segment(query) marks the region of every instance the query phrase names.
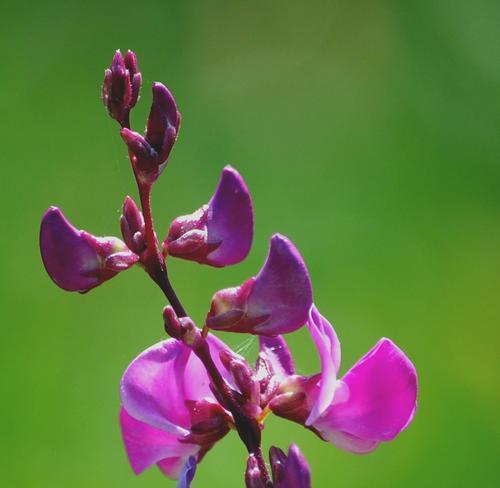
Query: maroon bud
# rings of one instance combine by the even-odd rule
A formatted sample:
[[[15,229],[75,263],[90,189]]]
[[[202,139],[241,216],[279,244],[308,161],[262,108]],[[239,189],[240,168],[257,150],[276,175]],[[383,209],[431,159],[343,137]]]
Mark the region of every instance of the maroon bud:
[[[245,474],[245,480],[247,488],[266,488],[267,485],[259,467],[258,462],[254,455],[250,454],[247,461],[247,466]]]
[[[128,51],[124,59],[120,51],[117,49],[110,67],[105,70],[105,75],[102,90],[102,98],[110,116],[119,122],[123,127],[128,126],[130,109],[136,104],[139,94],[141,82],[141,75],[138,71],[137,60],[134,52]]]
[[[182,334],[181,324],[173,308],[169,305],[164,308],[163,312],[164,324],[165,331],[173,338],[180,339]]]
[[[154,83],[152,88],[153,94],[153,100],[148,120],[145,138],[159,155],[159,164],[161,165],[166,162],[172,147],[177,137],[180,125],[180,114],[177,109],[175,99],[168,89],[162,83]]]
[[[134,168],[134,172],[140,177],[141,181],[151,183],[155,181],[159,174],[158,155],[155,151],[142,135],[127,128],[123,128],[120,133],[124,141],[127,145],[132,157],[132,163]]]
[[[125,66],[129,72],[132,92],[131,97],[130,106],[131,108],[135,106],[138,100],[142,80],[142,76],[138,69],[138,66],[136,54],[132,51],[128,50],[125,56],[124,60]]]
[[[145,224],[142,214],[133,199],[129,196],[127,196],[124,201],[122,215],[120,218],[120,224],[122,235],[127,246],[137,254],[141,254],[146,248],[144,235],[145,229]]]

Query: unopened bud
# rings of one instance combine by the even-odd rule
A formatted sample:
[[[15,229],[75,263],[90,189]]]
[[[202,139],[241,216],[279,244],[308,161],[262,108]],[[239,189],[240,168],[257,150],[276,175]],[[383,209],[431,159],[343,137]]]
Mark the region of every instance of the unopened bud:
[[[266,488],[266,482],[259,467],[258,462],[254,455],[250,454],[247,461],[247,466],[246,470],[245,475],[246,488]]]
[[[142,214],[134,201],[131,197],[127,196],[124,202],[122,215],[120,218],[120,225],[124,241],[131,250],[140,255],[146,248],[144,235],[145,229],[145,224]]]
[[[110,116],[124,126],[128,125],[128,119],[131,108],[135,105],[138,100],[141,82],[141,75],[138,71],[137,60],[135,54],[129,50],[124,58],[118,49],[114,56],[110,67],[105,70],[105,75],[102,90],[102,98]]]

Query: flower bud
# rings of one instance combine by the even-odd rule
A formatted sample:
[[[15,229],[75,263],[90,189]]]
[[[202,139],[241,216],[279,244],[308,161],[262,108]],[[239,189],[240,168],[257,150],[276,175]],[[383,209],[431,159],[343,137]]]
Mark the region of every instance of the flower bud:
[[[153,100],[147,124],[145,138],[159,155],[159,165],[165,163],[178,134],[180,126],[180,114],[177,109],[175,99],[168,89],[162,84],[157,82],[153,84],[152,90],[153,92]]]
[[[127,196],[124,202],[122,215],[120,218],[120,226],[124,240],[128,247],[135,253],[139,255],[145,250],[146,247],[144,231],[145,233],[145,225],[143,216],[133,199],[131,197]]]
[[[123,126],[127,125],[130,111],[135,105],[138,99],[141,83],[141,75],[138,70],[136,55],[132,51],[128,51],[124,58],[118,49],[109,68],[105,70],[105,76],[102,89],[102,98],[110,116],[117,121]]]
[[[84,231],[78,230],[70,224],[59,209],[55,207],[50,207],[42,218],[40,233],[40,247],[44,265],[49,275],[58,286],[68,291],[78,291],[84,293],[116,275],[119,271],[127,269],[138,261],[139,257],[130,251],[122,241],[114,237],[96,237]]]
[[[160,83],[153,83],[153,99],[145,136],[124,127],[121,132],[122,138],[127,145],[131,155],[132,163],[135,173],[142,182],[150,184],[154,183],[164,169],[169,155],[177,136],[180,124],[180,116],[174,98],[165,86]]]
[[[190,435],[184,441],[197,444],[203,447],[209,447],[228,433],[229,429],[229,423],[232,419],[229,415],[219,404],[210,402],[205,400],[186,400],[185,405],[189,413],[191,421]]]
[[[242,400],[247,403],[257,406],[260,404],[260,384],[256,379],[254,370],[249,365],[245,359],[227,350],[222,350],[219,354],[222,363],[230,373],[234,381],[234,382],[242,396]]]
[[[122,138],[127,145],[131,155],[131,159],[134,170],[135,173],[140,176],[141,181],[152,183],[158,178],[158,156],[156,152],[145,139],[145,138],[138,133],[124,127],[120,132]]]
[[[230,166],[226,166],[223,170],[217,187],[210,201],[192,214],[176,218],[172,223],[163,245],[166,252],[174,256],[217,267],[235,264],[246,258],[251,247],[253,236],[253,210],[251,198],[244,180],[237,171]]]
[[[218,292],[213,297],[211,307],[206,320],[206,324],[209,328],[234,332],[241,332],[271,336],[291,332],[301,327],[307,320],[309,310],[312,304],[312,291],[310,279],[305,263],[294,245],[284,236],[276,234],[271,239],[268,257],[264,265],[257,276],[248,280],[239,287],[225,289]]]
[[[245,474],[245,480],[247,488],[266,488],[266,483],[264,478],[259,467],[258,462],[254,455],[250,454],[247,461],[247,466]]]
[[[280,449],[276,447],[271,447],[269,453],[273,478],[273,488],[311,488],[310,468],[305,458],[296,444],[291,444],[287,455]]]

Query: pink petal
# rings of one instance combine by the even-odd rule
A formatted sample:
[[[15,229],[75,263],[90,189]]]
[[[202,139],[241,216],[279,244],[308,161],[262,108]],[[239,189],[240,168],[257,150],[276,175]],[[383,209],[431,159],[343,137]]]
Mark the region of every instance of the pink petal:
[[[314,304],[309,313],[309,319],[307,325],[319,353],[321,365],[321,376],[317,398],[313,405],[311,412],[306,422],[306,426],[309,426],[317,420],[333,401],[338,370],[340,365],[341,352],[340,347],[340,343],[334,330],[330,323],[321,315]]]
[[[338,386],[333,403],[323,415],[313,425],[324,438],[355,452],[367,452],[375,447],[378,442],[393,440],[412,420],[416,408],[417,386],[417,377],[415,367],[402,351],[390,339],[381,339],[343,378]]]
[[[186,345],[175,339],[169,339],[151,347],[138,356],[129,366],[123,376],[120,389],[122,402],[127,412],[135,418],[158,428],[179,436],[187,435],[190,424],[189,412],[185,404],[186,400],[215,400],[209,386],[209,379],[202,364]]]
[[[137,420],[130,416],[123,407],[120,412],[120,424],[123,438],[128,458],[134,472],[139,474],[152,465],[156,463],[160,463],[163,471],[170,477],[176,477],[185,461],[189,456],[198,452],[199,447],[193,444],[183,443],[179,442],[179,438],[172,434],[155,428]],[[165,460],[165,465],[171,466],[168,470],[163,468],[163,460]],[[171,461],[176,459],[176,464]]]

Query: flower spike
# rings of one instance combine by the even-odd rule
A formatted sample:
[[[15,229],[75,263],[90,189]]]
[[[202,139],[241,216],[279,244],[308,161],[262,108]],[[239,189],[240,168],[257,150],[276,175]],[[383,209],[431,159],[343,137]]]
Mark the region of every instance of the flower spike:
[[[251,198],[247,187],[243,179],[237,171],[230,166],[226,166],[223,170],[217,187],[212,197],[208,203],[192,214],[176,218],[171,225],[166,239],[163,244],[165,252],[174,256],[217,267],[221,267],[238,263],[245,259],[251,247],[253,236],[253,210]]]
[[[218,292],[213,297],[211,307],[206,320],[206,325],[212,329],[272,336],[291,332],[303,326],[307,322],[308,313],[312,303],[312,288],[307,268],[301,256],[290,240],[279,234],[275,234],[271,239],[268,257],[264,265],[256,277],[250,279],[238,287],[225,289]]]
[[[54,282],[64,290],[84,293],[116,275],[119,271],[127,269],[138,261],[139,257],[131,251],[127,247],[122,241],[114,237],[106,237],[98,238],[84,231],[78,230],[71,224],[57,207],[50,207],[42,218],[40,233],[40,246],[43,262],[48,273]]]

